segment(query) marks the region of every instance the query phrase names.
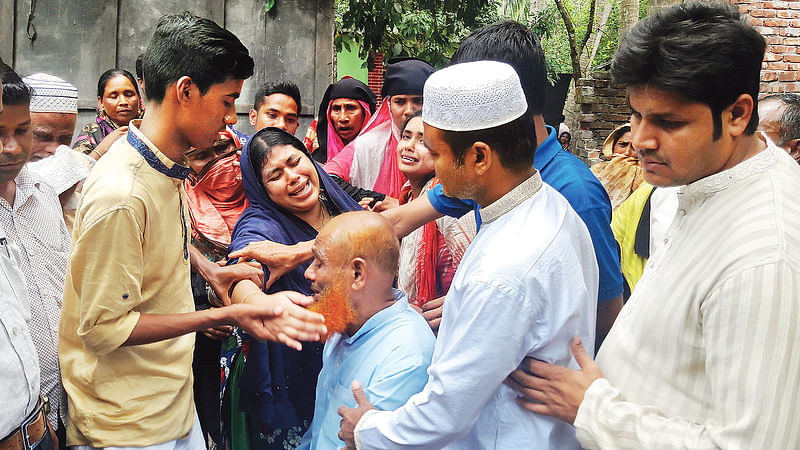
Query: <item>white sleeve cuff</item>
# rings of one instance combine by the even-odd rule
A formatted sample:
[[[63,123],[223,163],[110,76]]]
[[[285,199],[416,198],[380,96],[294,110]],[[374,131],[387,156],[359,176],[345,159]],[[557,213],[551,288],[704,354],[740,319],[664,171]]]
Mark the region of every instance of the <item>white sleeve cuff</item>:
[[[374,427],[374,420],[368,420],[372,417],[382,412],[376,409],[370,409],[364,413],[357,423],[354,429],[354,442],[357,450],[362,450],[365,448],[361,441],[360,435],[362,430],[366,428]]]

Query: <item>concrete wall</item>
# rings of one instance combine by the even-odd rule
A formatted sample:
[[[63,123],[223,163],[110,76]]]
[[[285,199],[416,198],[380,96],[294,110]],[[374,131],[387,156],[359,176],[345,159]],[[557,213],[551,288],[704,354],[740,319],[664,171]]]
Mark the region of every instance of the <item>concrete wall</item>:
[[[333,0],[278,0],[270,13],[265,13],[262,0],[1,0],[0,5],[0,57],[23,76],[36,72],[45,72],[60,76],[79,88],[79,110],[78,129],[94,118],[97,100],[96,87],[99,75],[107,69],[118,67],[134,72],[135,59],[144,49],[160,16],[185,10],[213,20],[236,34],[247,47],[255,60],[255,75],[245,82],[237,108],[240,120],[237,129],[250,133],[252,128],[246,118],[259,86],[269,80],[285,79],[293,81],[299,86],[303,100],[301,123],[308,125],[324,92],[333,77]],[[32,1],[36,4],[30,28],[27,21]],[[26,31],[36,29],[36,38],[31,42]],[[305,126],[301,125],[297,136],[305,135]]]

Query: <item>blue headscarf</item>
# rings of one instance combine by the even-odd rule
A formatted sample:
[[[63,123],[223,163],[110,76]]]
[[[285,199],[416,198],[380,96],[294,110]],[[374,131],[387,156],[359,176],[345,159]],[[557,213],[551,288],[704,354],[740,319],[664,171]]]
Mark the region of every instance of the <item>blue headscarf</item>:
[[[316,379],[321,367],[321,343],[304,343],[303,350],[299,352],[280,343],[251,341],[244,369],[239,382],[241,393],[239,401],[240,409],[248,413],[262,424],[281,429],[301,424],[303,420],[309,420],[313,415]],[[265,240],[290,245],[314,239],[318,235],[315,229],[271,200],[261,180],[260,172],[254,168],[249,152],[250,145],[265,133],[289,133],[271,126],[256,133],[242,150],[241,167],[243,186],[250,205],[241,216],[233,230],[230,251],[241,249],[250,243]],[[362,208],[342,190],[312,158],[303,144],[292,136],[296,142],[294,146],[314,163],[320,182],[321,200],[332,216],[348,211]],[[274,282],[266,292],[271,293],[288,290],[311,294],[310,283],[303,275],[310,262],[307,262],[290,271]],[[269,277],[268,270],[264,266],[265,280]]]

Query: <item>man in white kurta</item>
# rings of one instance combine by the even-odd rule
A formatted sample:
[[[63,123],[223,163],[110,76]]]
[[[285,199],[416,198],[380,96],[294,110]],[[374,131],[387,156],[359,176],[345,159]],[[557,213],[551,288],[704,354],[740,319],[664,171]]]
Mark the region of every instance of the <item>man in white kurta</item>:
[[[501,382],[527,356],[564,366],[575,366],[569,352],[570,338],[579,334],[588,348],[593,348],[598,280],[598,269],[587,227],[561,195],[544,182],[528,160],[524,169],[513,169],[505,165],[512,157],[501,163],[508,176],[519,181],[500,190],[499,197],[486,202],[490,196],[476,191],[475,198],[481,206],[482,226],[464,256],[448,292],[426,388],[396,411],[367,410],[355,428],[355,448],[374,449],[394,448],[435,449],[579,448],[572,426],[552,418],[532,416],[517,405],[515,393]],[[452,66],[431,76],[425,88],[425,141],[435,155],[437,172],[447,195],[459,195],[474,161],[486,161],[490,156],[475,158],[469,149],[461,172],[452,162],[448,173],[440,169],[449,149],[440,147],[442,130],[457,131],[483,129],[524,121],[527,107],[515,72],[505,63],[483,61]],[[448,116],[452,103],[462,101],[468,111],[477,91],[504,106],[482,105],[488,109],[500,110],[499,124],[490,117],[474,115]],[[498,188],[500,176],[469,180],[489,192]],[[512,145],[498,143],[492,161],[498,163],[497,155]],[[507,78],[516,81],[515,89],[507,88],[517,96],[504,91]],[[514,118],[501,117],[518,101]],[[470,129],[463,122],[481,121]],[[533,146],[528,149],[532,161]]]
[[[596,364],[586,355],[574,352],[583,370],[574,371],[537,362],[526,365],[535,378],[516,371],[513,376],[533,389],[523,390],[533,401],[525,404],[532,411],[556,416],[574,424],[584,449],[800,449],[800,429],[795,411],[800,403],[800,328],[800,168],[786,153],[756,136],[759,77],[765,41],[731,6],[720,3],[688,3],[660,11],[637,24],[620,45],[612,70],[614,81],[627,84],[633,139],[648,182],[657,186],[679,186],[677,211],[662,240],[664,246],[650,257],[642,277],[599,351]]]

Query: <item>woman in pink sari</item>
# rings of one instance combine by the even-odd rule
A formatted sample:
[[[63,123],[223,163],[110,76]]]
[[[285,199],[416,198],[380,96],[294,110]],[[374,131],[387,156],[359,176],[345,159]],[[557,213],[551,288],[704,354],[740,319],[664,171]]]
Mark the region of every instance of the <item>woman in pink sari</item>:
[[[390,60],[386,68],[383,87],[381,93],[384,99],[380,107],[372,117],[360,135],[325,165],[325,170],[331,175],[360,188],[369,189],[385,194],[390,197],[397,199],[406,180],[398,167],[396,151],[400,136],[400,128],[409,117],[422,108],[422,94],[425,81],[434,72],[434,68],[425,62],[417,59]]]

